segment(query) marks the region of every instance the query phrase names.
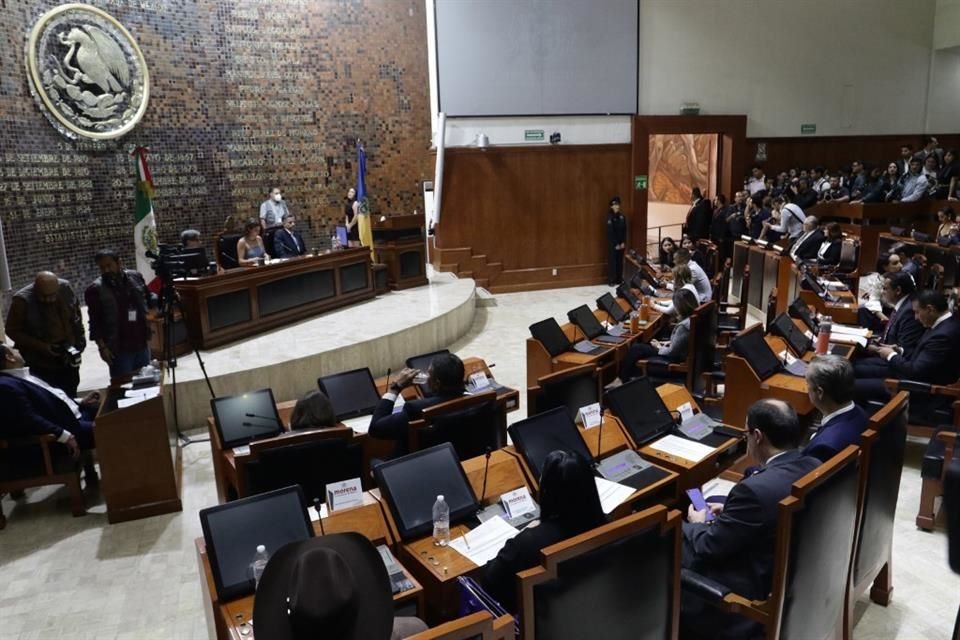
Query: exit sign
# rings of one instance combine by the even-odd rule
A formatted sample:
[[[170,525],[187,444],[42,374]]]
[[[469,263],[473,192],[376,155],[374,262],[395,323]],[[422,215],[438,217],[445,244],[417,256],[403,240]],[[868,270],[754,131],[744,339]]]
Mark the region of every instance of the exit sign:
[[[816,134],[816,124],[809,123],[807,124],[801,124],[801,134]]]
[[[545,134],[544,130],[525,130],[524,135],[524,141],[541,141],[545,140]]]
[[[636,175],[635,178],[635,190],[644,190],[648,188],[648,175]]]

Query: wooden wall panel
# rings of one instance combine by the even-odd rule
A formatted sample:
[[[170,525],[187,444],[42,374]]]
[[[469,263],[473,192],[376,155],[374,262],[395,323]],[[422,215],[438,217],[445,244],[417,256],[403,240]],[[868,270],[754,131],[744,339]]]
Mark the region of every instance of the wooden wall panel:
[[[820,165],[829,170],[835,170],[841,167],[848,167],[853,160],[862,160],[869,167],[878,165],[883,166],[900,158],[900,145],[911,144],[916,151],[922,147],[924,136],[920,134],[905,134],[907,135],[794,137],[784,138],[748,138],[743,162],[746,169],[758,163],[770,175],[795,167],[810,168]],[[960,149],[960,134],[944,134],[935,136],[943,149]],[[766,143],[767,160],[763,162],[755,162],[755,156],[758,142]]]
[[[630,186],[631,146],[621,145],[494,147],[485,149],[459,148],[446,150],[441,219],[436,231],[436,242],[442,264],[452,255],[463,256],[448,250],[469,247],[473,256],[485,255],[487,263],[502,263],[503,279],[514,288],[522,288],[523,283],[539,288],[602,280],[595,269],[565,269],[554,276],[548,271],[554,268],[606,265],[605,219],[609,197],[619,194],[627,204]],[[496,276],[488,284],[496,291]],[[625,205],[629,226],[631,213]]]

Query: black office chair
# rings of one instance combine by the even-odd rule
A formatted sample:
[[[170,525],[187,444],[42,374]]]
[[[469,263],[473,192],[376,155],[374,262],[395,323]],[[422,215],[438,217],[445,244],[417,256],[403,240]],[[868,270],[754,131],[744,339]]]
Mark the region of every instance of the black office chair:
[[[849,592],[846,602],[844,636],[847,640],[853,639],[853,611],[856,598],[872,583],[871,600],[885,607],[889,602],[892,589],[891,563],[893,531],[906,445],[908,401],[909,395],[901,391],[871,418],[870,427],[861,437],[861,482],[859,502],[860,517]]]
[[[423,426],[410,425],[410,451],[416,451],[448,442],[452,444],[459,458],[463,460],[482,455],[489,449],[495,450],[505,445],[500,436],[500,423],[495,391],[459,398],[423,410]]]
[[[680,513],[660,505],[618,520],[542,550],[542,565],[517,574],[520,583],[522,636],[525,640],[580,640],[587,638],[650,640],[676,637],[679,615],[679,577]]]
[[[223,269],[228,269],[235,268],[240,266],[237,252],[237,245],[239,240],[242,236],[238,233],[226,233],[218,236],[216,240],[217,253],[216,254],[216,260],[219,267]]]
[[[317,498],[325,502],[325,486],[329,484],[353,478],[365,478],[362,469],[362,446],[354,442],[352,437],[333,437],[255,451],[256,442],[251,447],[251,454],[256,457],[243,465],[245,485],[244,495],[253,495],[296,484],[302,487],[307,501],[311,503]]]

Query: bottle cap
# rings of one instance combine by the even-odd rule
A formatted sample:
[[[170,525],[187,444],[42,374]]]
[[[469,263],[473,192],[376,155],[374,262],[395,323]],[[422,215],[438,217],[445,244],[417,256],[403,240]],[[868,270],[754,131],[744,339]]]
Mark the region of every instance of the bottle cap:
[[[441,494],[437,496],[437,500],[444,500],[444,496]]]
[[[264,553],[266,550],[265,545],[261,545],[263,544],[257,546],[257,552],[260,553]]]

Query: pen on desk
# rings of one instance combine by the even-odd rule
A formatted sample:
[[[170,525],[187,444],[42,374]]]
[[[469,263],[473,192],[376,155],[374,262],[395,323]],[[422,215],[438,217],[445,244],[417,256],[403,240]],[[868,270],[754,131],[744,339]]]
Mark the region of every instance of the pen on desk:
[[[462,536],[467,549],[470,550],[470,545],[467,533],[466,531]]]

